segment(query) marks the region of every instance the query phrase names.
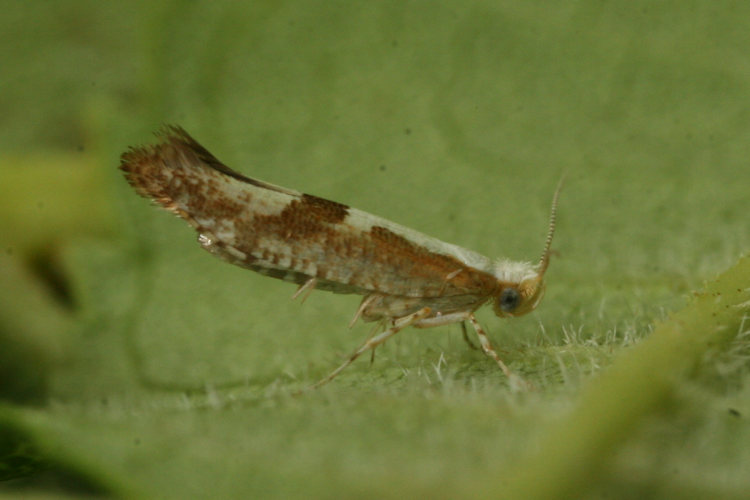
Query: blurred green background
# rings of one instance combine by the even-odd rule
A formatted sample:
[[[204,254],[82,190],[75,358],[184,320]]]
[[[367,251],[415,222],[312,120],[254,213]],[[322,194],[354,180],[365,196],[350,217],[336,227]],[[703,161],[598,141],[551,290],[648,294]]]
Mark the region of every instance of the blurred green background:
[[[587,389],[674,311],[692,307],[691,294],[750,249],[748,218],[750,119],[750,5],[740,2],[269,2],[111,2],[107,1],[21,2],[0,2],[0,436],[0,495],[192,497],[502,497],[511,471],[551,484],[545,498],[743,498],[750,486],[748,347],[741,307],[731,343],[705,342],[689,371],[657,363],[624,377],[623,393],[612,393],[612,414],[651,389],[649,380],[668,380],[668,388],[605,440],[586,426],[570,429],[570,441],[591,443],[585,456],[569,460],[568,483],[545,477],[545,464],[528,459],[571,411],[587,411]],[[348,204],[493,257],[535,261],[543,246],[549,202],[559,178],[567,173],[546,296],[537,312],[508,322],[483,309],[478,315],[507,363],[537,388],[516,394],[492,362],[464,345],[458,327],[404,331],[379,350],[373,365],[362,359],[320,391],[295,398],[292,393],[323,376],[368,334],[369,324],[346,329],[360,299],[315,291],[303,305],[289,300],[295,287],[225,264],[198,248],[192,229],[135,195],[116,168],[126,147],[146,143],[164,122],[182,125],[226,164],[248,175]]]

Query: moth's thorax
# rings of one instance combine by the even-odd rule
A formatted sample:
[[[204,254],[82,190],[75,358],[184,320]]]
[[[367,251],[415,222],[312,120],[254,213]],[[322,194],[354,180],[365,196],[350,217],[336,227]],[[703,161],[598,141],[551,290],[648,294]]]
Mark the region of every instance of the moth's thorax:
[[[504,259],[496,261],[493,273],[499,282],[515,283],[519,284],[530,279],[536,279],[538,276],[537,266],[527,262],[512,261]]]

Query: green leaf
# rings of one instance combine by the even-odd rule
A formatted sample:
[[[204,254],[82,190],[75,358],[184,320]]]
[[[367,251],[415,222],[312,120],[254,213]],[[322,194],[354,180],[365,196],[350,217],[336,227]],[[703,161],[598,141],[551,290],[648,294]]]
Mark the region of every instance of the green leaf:
[[[374,3],[328,2],[214,2],[114,3],[80,1],[37,5],[18,3],[0,15],[0,50],[4,101],[0,132],[0,466],[0,493],[80,497],[83,493],[128,497],[309,497],[742,498],[749,487],[746,468],[750,455],[747,314],[748,260],[736,260],[750,248],[747,220],[747,167],[748,37],[745,4],[661,2],[551,4],[547,2]],[[228,165],[247,175],[348,204],[490,256],[535,261],[543,247],[549,201],[562,172],[567,172],[546,297],[533,315],[505,321],[482,309],[478,314],[506,364],[535,385],[534,391],[514,393],[492,361],[465,346],[458,328],[406,330],[378,349],[374,364],[360,359],[329,385],[298,397],[293,394],[331,371],[369,332],[369,324],[346,328],[360,298],[315,292],[302,304],[288,300],[295,288],[221,262],[200,249],[187,225],[136,196],[115,167],[128,146],[149,142],[161,123],[179,123]],[[702,286],[724,269],[731,269],[712,285]]]

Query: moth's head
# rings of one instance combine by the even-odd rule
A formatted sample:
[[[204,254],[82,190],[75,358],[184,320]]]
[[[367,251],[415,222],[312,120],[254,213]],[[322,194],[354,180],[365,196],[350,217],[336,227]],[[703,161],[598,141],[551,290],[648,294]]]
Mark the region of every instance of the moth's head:
[[[509,281],[500,281],[500,286],[493,299],[493,307],[495,314],[501,317],[510,317],[523,315],[535,309],[543,297],[545,290],[545,284],[543,278],[543,273],[538,274],[529,263],[516,263],[518,264],[528,266],[529,272],[515,280]],[[499,270],[503,263],[499,263],[498,268]]]
[[[498,290],[493,299],[493,308],[496,315],[503,317],[523,315],[535,309],[543,297],[545,290],[544,276],[548,267],[551,253],[551,245],[554,234],[556,219],[556,212],[559,193],[562,186],[562,178],[554,194],[551,207],[547,237],[540,261],[536,266],[529,263],[523,263],[502,261],[497,264],[495,275],[497,276],[499,285]]]

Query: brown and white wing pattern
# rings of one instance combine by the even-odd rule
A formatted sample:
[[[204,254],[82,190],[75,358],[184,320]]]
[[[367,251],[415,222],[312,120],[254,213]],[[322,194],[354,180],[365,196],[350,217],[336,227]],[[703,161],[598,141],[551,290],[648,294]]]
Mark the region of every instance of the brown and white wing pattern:
[[[266,275],[304,285],[314,278],[315,288],[341,293],[425,298],[462,296],[462,303],[482,303],[496,291],[498,285],[489,259],[468,250],[451,245],[346,205],[249,178],[227,167],[179,127],[167,127],[159,135],[161,140],[156,145],[131,149],[122,155],[120,168],[138,193],[153,200],[184,219],[198,231],[201,246],[223,259]]]
[[[364,352],[372,350],[407,326],[425,328],[460,322],[470,322],[478,336],[483,351],[494,360],[511,381],[514,376],[495,352],[488,337],[474,316],[474,310],[492,299],[494,312],[499,316],[516,316],[534,310],[544,293],[543,277],[549,263],[560,183],[553,198],[548,235],[539,265],[503,261],[493,264],[485,257],[466,249],[452,245],[346,205],[249,178],[227,167],[179,127],[166,127],[160,134],[160,142],[152,146],[133,148],[122,155],[120,168],[138,193],[153,200],[184,219],[198,231],[200,245],[220,258],[269,276],[302,285],[297,294],[313,288],[342,293],[357,293],[366,296],[353,320],[380,321],[384,330],[372,336],[326,377],[312,387],[317,387],[330,381]]]

